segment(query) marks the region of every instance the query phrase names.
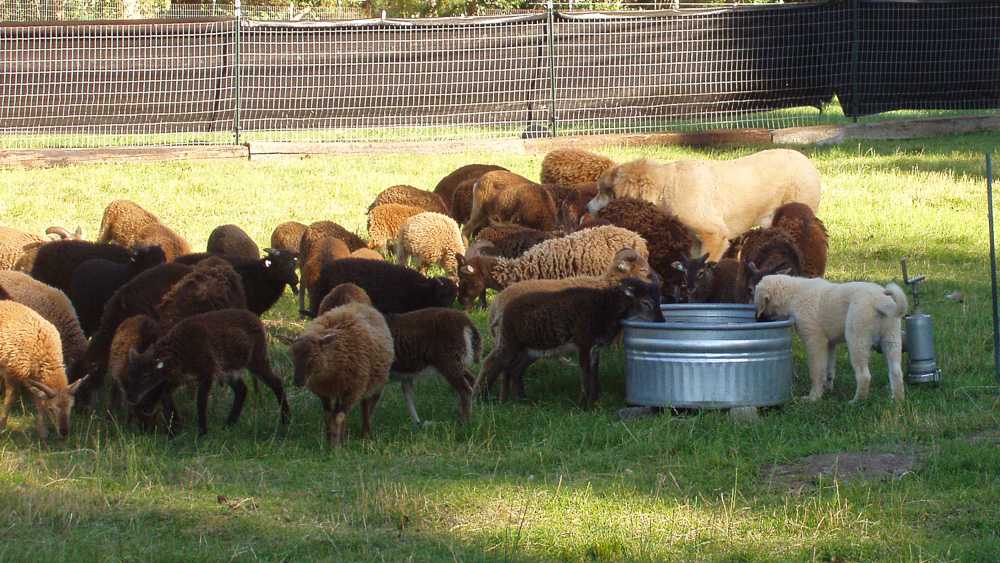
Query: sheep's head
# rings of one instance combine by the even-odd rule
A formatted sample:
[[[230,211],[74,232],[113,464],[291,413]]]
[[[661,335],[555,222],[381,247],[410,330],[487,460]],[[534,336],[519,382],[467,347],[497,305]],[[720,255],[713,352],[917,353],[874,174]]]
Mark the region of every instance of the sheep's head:
[[[626,278],[620,282],[618,287],[627,299],[628,307],[624,318],[657,322],[665,322],[660,305],[660,287],[658,283],[648,283],[635,278]]]
[[[486,279],[484,271],[489,259],[482,256],[477,256],[466,258],[461,255],[457,255],[459,283],[458,288],[458,300],[464,308],[471,309],[476,299],[486,291]]]
[[[687,303],[692,301],[698,288],[699,280],[703,279],[706,275],[706,265],[709,254],[707,253],[697,258],[686,257],[672,263],[670,266],[684,274],[679,285],[674,288],[674,298],[677,303]]]
[[[130,262],[134,264],[138,270],[142,271],[164,263],[166,260],[166,256],[160,245],[137,245],[130,250],[129,255]]]
[[[70,424],[70,415],[74,405],[76,392],[85,382],[88,378],[83,378],[58,390],[54,389],[43,383],[35,380],[29,379],[25,381],[27,389],[38,399],[38,403],[44,412],[44,416],[47,416],[62,438],[66,438],[69,434]],[[36,416],[42,416],[41,412]]]
[[[438,277],[430,280],[433,285],[433,299],[436,306],[443,307],[450,307],[455,300],[459,292],[458,287],[453,280],[443,277]]]
[[[125,394],[127,403],[136,409],[140,414],[148,416],[153,413],[163,392],[167,390],[168,384],[168,376],[176,361],[171,355],[157,351],[156,346],[152,346],[140,354],[134,349],[129,350]]]
[[[296,274],[296,270],[298,259],[297,255],[293,252],[268,248],[264,248],[265,256],[260,260],[268,274],[268,277],[276,281],[283,282],[291,287],[293,293],[297,293],[299,280]]]
[[[331,332],[320,335],[310,334],[304,334],[297,338],[290,346],[290,353],[292,357],[294,369],[293,384],[299,388],[305,385],[309,373],[313,372],[313,367],[323,346],[332,342],[337,335]]]
[[[648,283],[659,283],[659,277],[652,271],[647,260],[635,250],[630,248],[625,248],[617,252],[605,274],[606,278],[612,280],[621,280],[627,278],[636,278]]]

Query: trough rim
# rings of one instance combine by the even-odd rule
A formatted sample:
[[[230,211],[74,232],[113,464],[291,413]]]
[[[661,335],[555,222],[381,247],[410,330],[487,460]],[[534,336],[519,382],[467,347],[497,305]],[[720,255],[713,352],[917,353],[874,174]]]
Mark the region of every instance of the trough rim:
[[[794,322],[789,318],[781,320],[761,321],[738,323],[702,323],[680,322],[661,322],[630,320],[622,320],[622,326],[632,328],[683,330],[696,330],[731,331],[788,328],[792,326]]]

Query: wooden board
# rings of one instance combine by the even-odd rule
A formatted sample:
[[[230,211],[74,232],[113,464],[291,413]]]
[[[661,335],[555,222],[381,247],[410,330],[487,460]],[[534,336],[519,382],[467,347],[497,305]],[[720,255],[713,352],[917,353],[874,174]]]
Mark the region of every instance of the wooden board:
[[[932,118],[876,122],[878,123],[800,127],[772,130],[774,144],[833,144],[848,140],[881,140],[906,139],[971,133],[989,131],[1000,131],[1000,116],[971,116],[967,117]]]
[[[140,162],[180,160],[229,159],[241,159],[245,160],[249,158],[249,148],[244,145],[222,145],[220,146],[178,146],[132,147],[82,149],[34,149],[0,150],[0,166],[32,168],[61,166],[84,163],[117,162],[126,162],[133,161]]]

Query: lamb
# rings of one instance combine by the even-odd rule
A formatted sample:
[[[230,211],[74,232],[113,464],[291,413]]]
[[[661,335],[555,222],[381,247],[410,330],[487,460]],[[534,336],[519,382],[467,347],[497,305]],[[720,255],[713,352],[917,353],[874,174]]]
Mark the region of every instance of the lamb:
[[[248,309],[258,315],[262,315],[274,305],[284,292],[285,287],[289,286],[294,293],[298,293],[299,280],[296,274],[297,256],[290,252],[265,247],[263,258],[255,260],[224,255],[217,256],[230,263],[242,279]],[[201,261],[214,256],[209,254],[192,254],[179,258],[178,262],[185,264],[196,264]]]
[[[146,227],[160,222],[157,216],[147,211],[135,203],[127,200],[113,200],[105,209],[96,243],[114,243],[127,248],[133,246],[139,233]]]
[[[460,224],[464,224],[468,222],[472,213],[474,188],[476,184],[475,182],[467,182],[458,186],[452,197],[451,206],[451,216]]]
[[[426,307],[448,307],[454,300],[458,291],[455,283],[445,278],[428,278],[413,270],[386,262],[352,258],[338,260],[322,268],[319,281],[310,293],[310,316],[316,316],[321,299],[334,287],[343,283],[355,283],[368,293],[375,307],[382,313],[402,313]]]
[[[76,240],[60,240],[43,244],[37,248],[31,268],[26,272],[36,279],[60,290],[67,294],[71,293],[72,277],[74,270],[87,260],[96,259],[102,259],[120,264],[128,264],[131,260],[132,255],[128,249],[116,245]],[[31,253],[26,253],[22,258],[26,257]]]
[[[459,302],[467,308],[487,289],[500,290],[516,282],[532,279],[556,279],[581,275],[599,276],[605,273],[612,263],[616,254],[624,248],[633,248],[644,258],[648,257],[647,242],[634,232],[614,226],[604,226],[576,232],[563,238],[549,240],[538,244],[519,258],[509,259],[481,256],[465,260],[464,256],[459,258]]]
[[[215,254],[226,254],[255,260],[260,258],[260,250],[254,241],[238,226],[231,224],[218,226],[211,232],[207,244],[207,252]]]
[[[391,203],[378,206],[369,211],[367,218],[367,227],[369,239],[368,246],[371,249],[385,252],[393,241],[397,239],[400,228],[409,218],[424,212],[420,207]]]
[[[300,256],[307,253],[309,244],[328,237],[333,237],[341,239],[348,247],[352,251],[366,247],[366,242],[359,238],[356,234],[349,231],[338,224],[331,221],[318,221],[309,225],[303,235],[300,245]]]
[[[730,161],[687,160],[661,164],[643,159],[616,166],[606,171],[599,180],[599,193],[588,205],[590,213],[596,213],[614,198],[625,197],[642,199],[676,215],[679,220],[693,231],[712,261],[721,258],[730,238],[734,238],[754,226],[770,226],[775,211],[779,206],[792,201],[802,202],[816,211],[820,200],[820,176],[814,165],[801,153],[787,149],[770,149]]]
[[[448,277],[457,281],[457,272],[458,266],[456,256],[465,254],[465,244],[457,224],[450,216],[433,212],[424,212],[409,218],[400,229],[397,241],[395,254],[399,264],[406,266],[411,258],[415,260],[418,270],[424,273],[427,265],[436,264],[444,269]]]
[[[119,324],[110,345],[108,364],[108,370],[112,386],[110,395],[112,408],[120,408],[128,386],[128,362],[130,351],[142,353],[162,335],[161,327],[155,319],[147,315],[136,315],[128,318]]]
[[[468,191],[468,202],[464,218],[460,218],[455,211],[454,207],[451,208],[451,216],[460,224],[465,222],[468,217],[468,211],[471,207],[471,187],[482,175],[488,172],[498,170],[507,170],[497,165],[472,164],[461,167],[442,178],[435,187],[434,191],[446,205],[452,206],[455,199],[456,192],[463,187]]]
[[[362,402],[362,434],[367,437],[370,433],[371,416],[389,376],[389,371],[394,359],[394,349],[391,334],[384,318],[373,307],[360,303],[349,303],[327,312],[312,321],[290,347],[294,368],[294,382],[296,386],[304,386],[318,396],[324,408],[327,439],[331,447],[340,446],[346,437],[346,416],[358,402]]]
[[[184,238],[162,223],[155,223],[144,226],[135,236],[132,246],[159,246],[163,251],[168,262],[172,262],[176,258],[190,253],[190,245]]]
[[[692,235],[688,228],[674,216],[664,212],[649,202],[630,198],[620,198],[610,202],[598,212],[597,218],[609,220],[614,225],[633,231],[643,237],[648,244],[650,265],[663,280],[662,289],[665,295],[673,295],[683,282],[681,273],[672,267],[673,263],[696,252],[699,242]]]
[[[498,293],[489,308],[488,323],[491,334],[496,338],[505,307],[516,298],[527,293],[551,293],[572,287],[608,288],[616,285],[625,278],[634,278],[650,283],[660,283],[660,278],[651,272],[650,265],[635,249],[627,248],[619,251],[605,272],[600,276],[577,276],[559,279],[543,279],[522,281],[509,286]]]
[[[871,379],[869,360],[873,346],[880,345],[887,362],[891,393],[894,400],[904,400],[904,389],[901,366],[902,341],[901,320],[906,313],[908,305],[905,295],[896,284],[890,283],[884,287],[868,282],[831,283],[821,278],[798,278],[781,275],[765,276],[756,287],[754,302],[759,318],[791,317],[808,354],[811,385],[808,400],[815,401],[821,398],[825,390],[831,390],[836,372],[836,344],[847,341],[856,382],[856,388],[852,404],[868,398]]]
[[[827,261],[828,243],[828,235],[824,223],[816,217],[811,208],[804,204],[796,202],[792,202],[781,206],[775,212],[772,227],[783,230],[791,237],[802,256],[801,275],[805,277],[820,277],[824,275]]]
[[[321,316],[328,311],[334,308],[350,303],[360,303],[371,306],[372,304],[371,300],[367,293],[358,285],[351,283],[343,283],[335,287],[328,292],[321,302],[316,315]]]
[[[67,381],[59,334],[55,327],[30,308],[11,300],[1,300],[0,305],[0,323],[3,327],[3,337],[0,341],[0,375],[6,389],[0,417],[0,430],[5,429],[10,410],[21,386],[31,392],[36,408],[36,428],[40,439],[46,439],[48,432],[45,420],[47,415],[62,438],[68,437],[70,427],[70,417],[76,393],[84,381],[78,381],[71,385]]]
[[[157,246],[150,247],[135,247],[129,251],[130,258],[126,264],[99,258],[86,260],[73,270],[68,295],[76,308],[81,327],[85,335],[90,336],[96,331],[105,305],[117,289],[143,271],[165,262],[165,253]]]
[[[366,211],[370,213],[375,207],[390,203],[416,207],[426,211],[448,214],[450,210],[439,194],[423,190],[407,185],[396,185],[381,191]]]
[[[72,366],[82,358],[87,347],[87,342],[82,330],[72,303],[63,292],[36,280],[21,272],[0,271],[0,285],[9,299],[26,306],[33,310],[57,329],[60,338],[62,355],[65,365]]]
[[[597,182],[586,183],[568,187],[555,184],[542,184],[543,188],[549,191],[556,203],[557,208],[556,225],[567,232],[571,232],[577,228],[587,211],[587,205],[597,194]]]
[[[305,294],[318,283],[321,270],[326,265],[340,259],[350,257],[350,252],[346,244],[338,238],[332,237],[327,237],[308,245],[308,252],[303,254],[300,263],[301,276],[298,294],[299,312],[304,315],[309,314],[305,307]]]
[[[599,396],[599,348],[608,344],[618,333],[621,319],[634,318],[663,322],[660,307],[660,288],[629,277],[616,286],[601,289],[580,287],[572,287],[553,293],[528,293],[513,300],[505,308],[498,338],[492,351],[484,361],[483,368],[474,388],[482,387],[487,393],[498,375],[504,371],[504,382],[500,398],[505,398],[512,383],[521,380],[523,373],[537,358],[570,350],[578,351],[582,374],[581,381],[585,407],[590,408]]]
[[[540,179],[543,184],[551,184],[571,186],[596,182],[605,171],[615,166],[615,162],[605,157],[590,152],[577,149],[557,149],[547,153],[542,162]]]
[[[233,390],[234,398],[226,425],[233,425],[238,422],[247,392],[246,385],[236,372],[245,368],[272,390],[280,407],[280,424],[286,427],[290,418],[290,410],[281,380],[273,373],[269,364],[265,331],[259,317],[243,309],[224,309],[200,314],[184,319],[158,339],[142,353],[131,352],[128,364],[128,377],[127,400],[138,412],[148,415],[161,402],[171,432],[176,431],[180,421],[173,404],[172,393],[177,387],[190,384],[197,385],[198,434],[203,437],[207,432],[207,407],[209,391],[216,382],[228,384]]]
[[[289,221],[279,224],[273,231],[270,239],[272,248],[278,250],[295,254],[299,254],[302,237],[308,227],[300,222],[293,221]]]
[[[470,239],[480,229],[491,223],[512,223],[545,231],[554,229],[558,207],[550,192],[528,179],[508,171],[495,171],[484,174],[474,186],[471,214],[462,231],[463,235]]]
[[[247,309],[247,301],[241,278],[229,263],[221,258],[209,258],[198,263],[193,270],[175,283],[155,307],[162,330],[166,332],[185,318],[215,310],[230,309]]]
[[[555,232],[542,231],[514,225],[508,226],[491,226],[483,228],[478,232],[477,241],[491,241],[497,252],[495,255],[507,258],[517,258],[541,242],[559,237]]]

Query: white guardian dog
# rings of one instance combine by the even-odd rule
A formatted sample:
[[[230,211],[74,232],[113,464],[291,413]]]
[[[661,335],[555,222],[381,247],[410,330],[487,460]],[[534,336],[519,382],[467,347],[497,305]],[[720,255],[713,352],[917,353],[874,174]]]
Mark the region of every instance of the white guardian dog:
[[[807,350],[812,387],[807,399],[814,401],[821,398],[825,389],[832,389],[835,374],[836,344],[846,341],[856,381],[856,389],[852,403],[868,398],[871,379],[869,361],[873,346],[880,345],[887,362],[893,400],[901,400],[905,397],[901,363],[902,342],[901,321],[909,306],[901,288],[892,282],[884,287],[867,282],[832,283],[820,278],[800,278],[783,275],[771,275],[764,278],[755,288],[754,299],[758,317],[790,317]]]

